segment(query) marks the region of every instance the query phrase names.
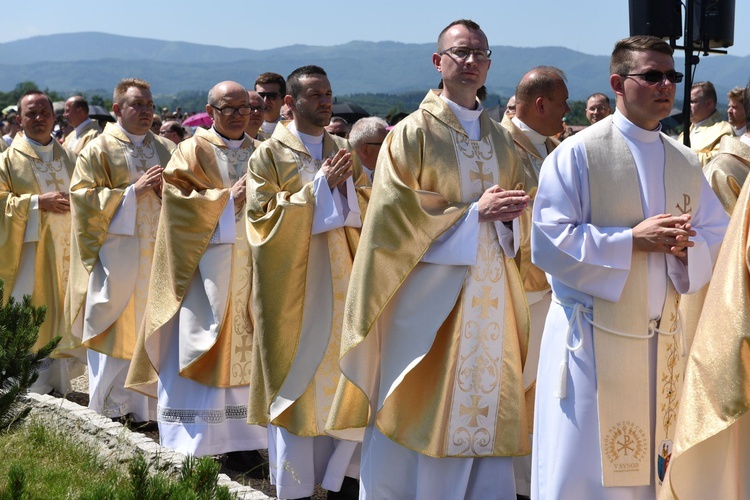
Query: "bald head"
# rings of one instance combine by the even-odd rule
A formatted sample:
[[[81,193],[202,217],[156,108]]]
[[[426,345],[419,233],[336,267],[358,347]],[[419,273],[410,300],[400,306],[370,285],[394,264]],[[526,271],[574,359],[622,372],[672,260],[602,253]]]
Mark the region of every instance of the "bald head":
[[[545,136],[552,136],[562,131],[564,115],[570,110],[567,104],[568,93],[565,74],[562,70],[549,66],[541,66],[533,69],[524,75],[516,88],[515,94],[516,102],[516,115],[518,119],[535,131]]]
[[[237,82],[229,81],[217,83],[208,93],[208,103],[205,110],[213,120],[215,129],[224,137],[235,140],[243,138],[249,119],[249,114],[240,114],[249,108],[249,98],[247,90]]]

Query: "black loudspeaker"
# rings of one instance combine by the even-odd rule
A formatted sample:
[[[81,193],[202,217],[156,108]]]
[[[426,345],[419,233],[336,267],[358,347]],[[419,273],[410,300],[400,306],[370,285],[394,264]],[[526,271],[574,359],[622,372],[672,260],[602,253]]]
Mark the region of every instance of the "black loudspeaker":
[[[682,25],[681,5],[680,0],[629,0],[630,35],[650,35],[665,39],[672,37],[678,40],[682,35],[683,30]]]
[[[725,48],[733,45],[734,37],[735,7],[735,0],[703,0],[694,2],[693,44],[695,48]]]

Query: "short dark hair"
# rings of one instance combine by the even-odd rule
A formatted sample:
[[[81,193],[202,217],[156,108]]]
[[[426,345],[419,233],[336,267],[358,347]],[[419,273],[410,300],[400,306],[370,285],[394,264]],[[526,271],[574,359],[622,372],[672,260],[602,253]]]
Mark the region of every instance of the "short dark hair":
[[[558,86],[566,81],[566,77],[564,72],[558,68],[551,66],[538,66],[529,71],[527,75],[534,73],[534,78],[522,78],[515,90],[516,101],[527,102],[531,102],[540,97],[552,98]]]
[[[302,78],[315,75],[326,76],[327,78],[327,73],[320,66],[314,65],[307,65],[296,69],[290,73],[286,80],[289,95],[296,99],[299,95],[302,89],[300,81]]]
[[[617,41],[610,59],[610,74],[616,74],[621,75],[630,73],[634,65],[634,60],[633,53],[638,52],[653,51],[662,53],[673,57],[673,49],[668,43],[661,39],[650,35],[636,35]]]
[[[586,102],[592,98],[602,96],[600,97],[604,97],[605,101],[606,101],[607,105],[611,107],[611,103],[609,98],[606,94],[600,93],[592,93],[586,100]]]
[[[453,27],[459,25],[464,27],[471,31],[477,31],[481,32],[486,41],[488,41],[487,37],[479,25],[475,22],[471,20],[465,19],[461,19],[454,21],[444,28],[440,33],[438,37],[437,46],[437,51],[440,52],[446,48],[443,46],[445,34]]]
[[[89,106],[87,101],[84,97],[80,96],[73,96],[70,98],[72,106],[78,109],[82,109],[88,116],[89,113]]]
[[[282,75],[276,73],[270,72],[265,72],[258,76],[254,84],[254,90],[256,85],[271,84],[279,84],[279,91],[282,98],[286,95],[286,82]]]
[[[714,85],[709,81],[694,82],[691,87],[691,91],[697,88],[701,90],[703,95],[704,100],[708,98],[712,99],[714,103],[718,102],[717,94]]]
[[[21,105],[24,98],[28,96],[35,95],[40,95],[44,96],[50,105],[50,109],[54,112],[54,107],[52,102],[49,96],[40,90],[29,90],[22,95],[17,102],[17,111],[18,115],[22,115],[22,107]]]

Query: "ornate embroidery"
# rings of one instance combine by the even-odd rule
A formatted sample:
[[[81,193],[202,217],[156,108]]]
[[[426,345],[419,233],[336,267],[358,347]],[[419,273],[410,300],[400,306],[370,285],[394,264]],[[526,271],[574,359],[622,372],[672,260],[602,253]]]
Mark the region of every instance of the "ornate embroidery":
[[[221,424],[228,420],[241,420],[243,421],[247,419],[247,405],[229,405],[222,409],[182,409],[157,406],[157,418],[159,423],[174,424],[189,424],[194,423],[217,424]]]

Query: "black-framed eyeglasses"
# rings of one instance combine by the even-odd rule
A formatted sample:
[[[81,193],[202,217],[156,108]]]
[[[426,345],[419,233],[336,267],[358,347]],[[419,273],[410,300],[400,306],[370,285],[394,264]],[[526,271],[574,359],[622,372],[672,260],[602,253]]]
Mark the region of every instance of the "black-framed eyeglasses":
[[[280,94],[279,92],[256,92],[264,99],[275,100],[279,98]]]
[[[365,144],[370,145],[382,146],[383,142],[368,142]]]
[[[250,105],[249,108],[251,111],[252,112],[261,113],[266,111],[268,107],[264,106],[256,106]]]
[[[462,46],[454,46],[439,52],[439,55],[449,54],[456,58],[466,61],[470,55],[473,55],[475,61],[480,62],[484,62],[489,60],[492,53],[491,49],[485,49],[473,48]]]
[[[231,107],[227,106],[222,108],[216,107],[218,106],[211,105],[211,107],[217,110],[221,115],[226,116],[232,116],[238,113],[240,115],[249,115],[253,111],[253,107],[249,106],[235,107]]]
[[[646,72],[635,74],[622,74],[619,76],[628,77],[632,77],[637,76],[643,78],[643,80],[650,84],[654,84],[663,82],[665,78],[671,83],[678,83],[682,82],[684,75],[682,73],[672,70],[665,72],[654,70],[650,70]]]

